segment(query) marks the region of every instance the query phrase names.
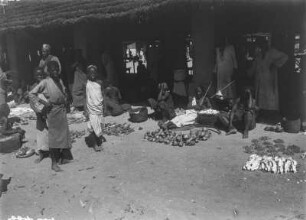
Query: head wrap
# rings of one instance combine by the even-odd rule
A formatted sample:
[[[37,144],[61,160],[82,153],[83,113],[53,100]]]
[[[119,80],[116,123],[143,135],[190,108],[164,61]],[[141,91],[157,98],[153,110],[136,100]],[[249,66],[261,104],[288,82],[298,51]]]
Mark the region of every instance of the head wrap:
[[[160,88],[158,89],[163,89],[167,90],[168,88],[168,86],[166,82],[162,82],[164,83],[160,83],[158,87]]]
[[[42,49],[50,51],[51,50],[51,46],[48,44],[43,44],[42,47]]]
[[[89,65],[87,68],[87,72],[91,69],[95,69],[93,70],[97,71],[97,66],[95,65]]]

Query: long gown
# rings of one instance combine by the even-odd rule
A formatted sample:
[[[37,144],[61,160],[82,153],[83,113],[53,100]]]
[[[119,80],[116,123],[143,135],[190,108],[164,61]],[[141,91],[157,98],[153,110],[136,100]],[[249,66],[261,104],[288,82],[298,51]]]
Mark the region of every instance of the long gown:
[[[237,69],[237,62],[236,57],[235,50],[233,45],[229,45],[224,48],[223,54],[222,56],[221,52],[219,48],[216,49],[217,56],[216,58],[217,84],[217,89],[220,90],[227,86],[232,80],[234,69]],[[233,83],[232,85],[222,91],[223,97],[232,99],[236,97],[235,87]]]
[[[279,102],[278,79],[278,74],[277,69],[283,66],[288,60],[288,56],[284,53],[275,49],[269,49],[265,54],[264,58],[258,57],[254,61],[251,71],[252,74],[255,74],[255,97],[257,104],[260,109],[267,110],[279,110]]]
[[[48,77],[41,81],[30,93],[30,98],[37,97],[41,92],[45,96],[48,101],[52,104],[52,108],[47,115],[48,132],[49,148],[52,149],[71,149],[71,143],[68,124],[66,113],[66,105],[65,107],[66,100],[66,96],[64,92],[64,86],[61,80],[60,82],[61,88],[54,82],[52,78]]]

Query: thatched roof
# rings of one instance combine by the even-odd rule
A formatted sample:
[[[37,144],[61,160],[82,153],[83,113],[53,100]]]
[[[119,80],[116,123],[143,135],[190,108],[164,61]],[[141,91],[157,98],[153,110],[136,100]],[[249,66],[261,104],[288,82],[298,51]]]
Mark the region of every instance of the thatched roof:
[[[27,28],[36,28],[58,26],[68,25],[91,20],[101,20],[137,17],[139,15],[147,15],[158,11],[162,8],[174,4],[189,5],[203,3],[211,4],[215,3],[224,4],[225,2],[254,4],[254,2],[268,4],[279,2],[299,2],[304,0],[21,0],[17,2],[11,2],[6,6],[0,7],[0,32],[11,30],[17,30]]]

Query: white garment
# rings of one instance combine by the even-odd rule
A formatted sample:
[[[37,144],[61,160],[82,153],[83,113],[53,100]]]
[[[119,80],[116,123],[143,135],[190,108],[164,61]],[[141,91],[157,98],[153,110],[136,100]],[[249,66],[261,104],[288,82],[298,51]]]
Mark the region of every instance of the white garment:
[[[101,86],[99,83],[88,80],[86,86],[86,93],[87,105],[88,113],[91,115],[103,115],[103,99]]]
[[[88,128],[89,133],[90,132],[94,132],[98,138],[99,137],[103,134],[102,133],[103,116],[104,115],[97,115],[89,114],[89,120],[87,124]]]
[[[194,110],[186,110],[186,113],[182,115],[177,116],[170,121],[175,124],[178,127],[182,127],[188,125],[194,124],[197,117],[197,112]]]
[[[36,152],[38,152],[40,150],[47,151],[49,150],[48,137],[48,130],[46,129],[42,130],[44,131],[37,130],[36,139],[37,144],[36,147]]]

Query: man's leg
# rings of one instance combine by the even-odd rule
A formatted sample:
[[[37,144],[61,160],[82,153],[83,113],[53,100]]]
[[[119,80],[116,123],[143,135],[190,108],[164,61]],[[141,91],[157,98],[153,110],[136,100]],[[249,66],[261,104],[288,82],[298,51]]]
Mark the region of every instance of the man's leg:
[[[52,163],[51,165],[51,169],[55,171],[55,172],[59,172],[63,170],[58,166],[58,163],[60,159],[60,149],[54,148],[50,148],[50,154]]]
[[[97,115],[95,115],[89,114],[89,120],[87,124],[88,128],[89,133],[90,132],[89,136],[85,138],[85,142],[87,143],[88,147],[92,148],[96,151],[101,151],[100,147],[98,145],[98,141],[97,143],[98,138],[96,134],[97,133],[101,133],[102,129],[101,128],[101,120],[99,120],[99,116]]]
[[[243,138],[248,138],[249,129],[250,130],[251,130],[255,128],[256,124],[255,120],[254,116],[255,117],[253,113],[249,111],[246,111],[244,115],[244,125]]]

